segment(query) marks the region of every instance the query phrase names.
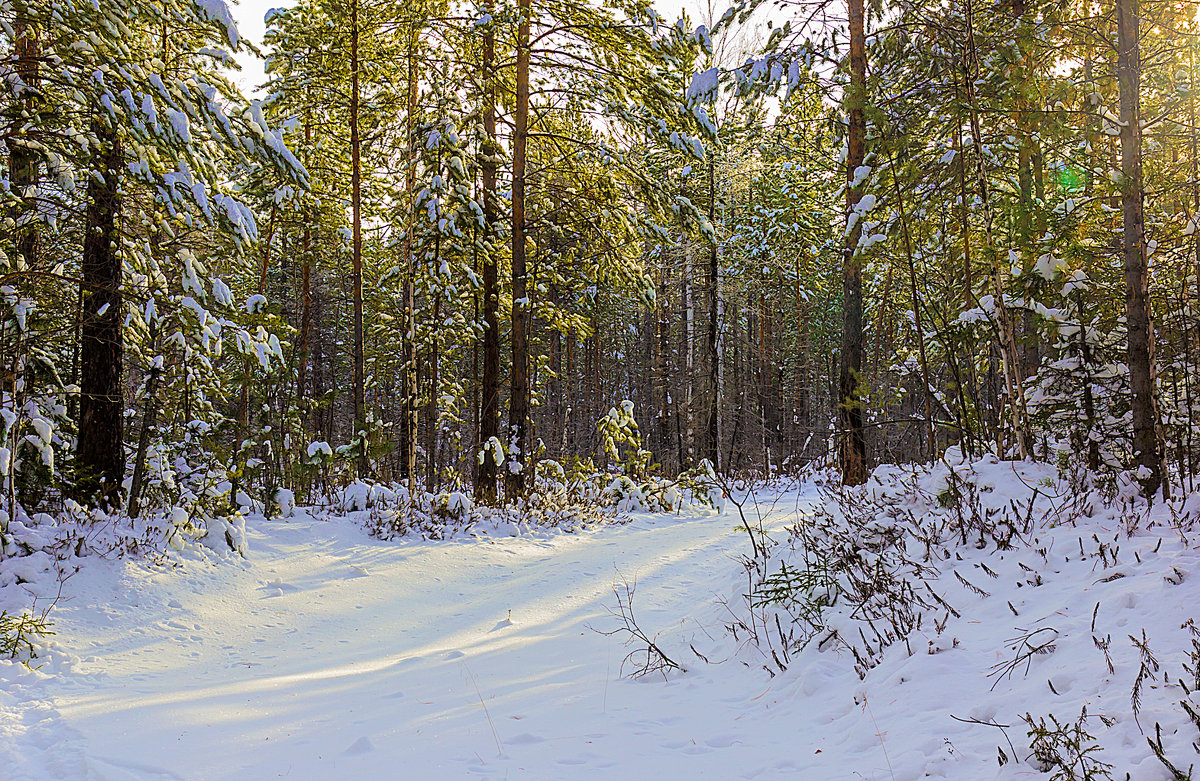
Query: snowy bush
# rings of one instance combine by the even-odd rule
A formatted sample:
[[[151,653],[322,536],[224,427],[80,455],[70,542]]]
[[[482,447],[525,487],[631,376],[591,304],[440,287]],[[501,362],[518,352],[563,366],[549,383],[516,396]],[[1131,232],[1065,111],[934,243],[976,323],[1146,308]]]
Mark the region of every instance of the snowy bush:
[[[284,488],[276,488],[270,499],[267,513],[269,517],[290,517],[295,514],[296,506],[296,497],[292,490]]]
[[[1135,473],[1117,473],[1107,489],[1075,461],[1053,465],[967,456],[954,447],[937,464],[919,467],[880,466],[862,487],[826,486],[784,539],[773,540],[747,512],[746,522],[756,545],[743,561],[749,584],[726,624],[739,644],[738,657],[778,673],[842,667],[879,693],[931,670],[955,669],[959,686],[969,690],[975,677],[983,690],[955,699],[980,703],[963,721],[1002,730],[1024,721],[1027,741],[1007,731],[992,755],[1002,765],[1012,762],[1059,781],[1124,777],[1124,768],[1141,767],[1138,778],[1188,779],[1200,730],[1200,633],[1190,615],[1195,599],[1193,537],[1200,522],[1200,500],[1193,496],[1148,506],[1139,495]],[[920,661],[941,654],[955,655],[944,662]],[[926,677],[919,687],[937,686]]]
[[[46,613],[36,614],[29,610],[22,611],[14,615],[0,609],[0,657],[28,663],[32,659],[37,658],[46,648],[50,638],[54,633],[51,628],[53,624],[46,618]]]

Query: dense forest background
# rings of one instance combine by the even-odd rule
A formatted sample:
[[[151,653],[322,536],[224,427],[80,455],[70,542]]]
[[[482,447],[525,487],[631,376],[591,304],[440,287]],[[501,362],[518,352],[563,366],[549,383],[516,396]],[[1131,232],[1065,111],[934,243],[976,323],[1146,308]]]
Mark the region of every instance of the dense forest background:
[[[847,483],[861,483],[872,464],[933,460],[950,445],[1003,458],[1076,459],[1100,474],[1131,470],[1147,494],[1193,489],[1200,449],[1200,213],[1195,3],[1169,1],[751,3],[672,23],[642,0],[466,3],[310,0],[268,14],[264,99],[248,99],[229,80],[235,54],[247,48],[221,0],[17,1],[0,10],[5,61],[0,246],[0,454],[5,520],[72,507],[188,507],[192,518],[215,517],[359,479],[403,483],[413,494],[458,492],[489,504],[527,499],[543,481],[621,475],[633,482],[706,472],[767,474],[833,461]]]

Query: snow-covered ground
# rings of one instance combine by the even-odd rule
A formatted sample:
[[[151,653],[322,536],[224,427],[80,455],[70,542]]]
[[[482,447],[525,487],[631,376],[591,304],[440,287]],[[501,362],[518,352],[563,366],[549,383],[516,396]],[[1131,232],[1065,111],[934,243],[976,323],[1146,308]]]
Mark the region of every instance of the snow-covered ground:
[[[0,777],[7,781],[59,779],[565,779],[1048,779],[1031,758],[1024,713],[1074,722],[1083,704],[1115,778],[1170,779],[1144,740],[1160,719],[1167,751],[1187,769],[1197,735],[1178,706],[1189,635],[1182,627],[1200,601],[1199,555],[1167,527],[1119,541],[1118,561],[1100,565],[1090,534],[1121,535],[1101,513],[1096,528],[1041,528],[1035,548],[1003,552],[970,549],[936,581],[961,614],[942,627],[924,626],[913,641],[892,645],[862,681],[848,652],[811,645],[774,676],[757,650],[736,644],[725,630],[747,581],[736,558],[750,549],[745,531],[730,512],[637,517],[630,523],[580,531],[431,542],[372,540],[352,518],[250,519],[248,559],[181,554],[169,566],[93,561],[67,582],[53,617],[58,649],[40,672],[0,661]],[[667,676],[622,677],[623,638],[594,631],[616,629],[614,583],[636,580],[635,617],[687,671]],[[781,494],[762,493],[766,527],[776,535],[812,511],[819,497],[810,486]],[[1009,658],[1018,629],[1053,628],[1055,642],[1007,675],[991,674]],[[1145,628],[1161,668],[1143,681],[1138,722],[1129,710],[1140,657],[1129,638]],[[1092,638],[1109,638],[1112,673]],[[959,584],[955,571],[987,596]],[[997,762],[1000,747],[1016,761]]]
[[[721,626],[698,626],[696,609],[726,590],[745,538],[727,515],[638,517],[633,523],[579,533],[445,542],[377,542],[347,519],[251,520],[247,560],[186,558],[169,568],[96,562],[69,580],[54,617],[58,646],[79,657],[68,670],[43,680],[15,665],[3,667],[7,689],[55,704],[29,703],[12,717],[38,723],[34,731],[0,727],[0,767],[23,768],[4,779],[82,778],[143,779],[544,778],[727,777],[748,762],[769,770],[790,757],[753,757],[758,741],[738,718],[763,712],[757,696],[766,688],[727,675],[635,681],[621,678],[622,642],[591,630],[613,628],[614,580],[637,578],[635,605],[648,628],[721,634]]]

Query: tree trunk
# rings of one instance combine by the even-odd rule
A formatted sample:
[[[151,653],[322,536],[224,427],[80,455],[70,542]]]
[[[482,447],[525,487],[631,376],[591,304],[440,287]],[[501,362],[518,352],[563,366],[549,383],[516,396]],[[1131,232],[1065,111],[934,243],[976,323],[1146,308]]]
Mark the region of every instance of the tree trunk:
[[[14,242],[15,249],[29,268],[36,263],[40,239],[36,195],[33,190],[37,182],[39,170],[38,153],[24,143],[32,140],[28,131],[22,128],[10,142],[10,178],[11,188],[20,201],[12,216],[16,224]],[[40,49],[36,33],[22,12],[16,18],[14,27],[16,59],[12,67],[13,73],[23,84],[19,106],[22,125],[32,118],[38,104],[37,91]]]
[[[1159,425],[1153,361],[1154,337],[1148,289],[1148,264],[1144,235],[1143,190],[1140,114],[1140,20],[1137,0],[1116,0],[1118,28],[1117,67],[1120,101],[1120,139],[1122,176],[1123,252],[1126,288],[1127,356],[1132,397],[1133,450],[1143,492],[1148,498],[1164,487],[1162,455],[1158,434]]]
[[[509,450],[506,460],[504,477],[506,498],[511,502],[526,493],[526,470],[528,457],[527,428],[530,398],[528,341],[528,313],[525,226],[526,154],[529,114],[529,81],[531,0],[520,0],[516,60],[516,101],[514,107],[512,206],[511,220],[512,302],[511,338],[512,342],[512,361],[510,383]]]
[[[87,188],[86,228],[83,243],[82,266],[84,293],[81,333],[80,414],[76,454],[76,489],[79,501],[90,506],[117,507],[124,473],[122,367],[123,362],[122,263],[118,253],[119,237],[117,223],[122,205],[119,192],[120,174],[124,161],[119,140],[114,133],[97,122],[94,128],[101,147],[96,162],[100,176],[89,180]]]
[[[404,269],[402,285],[403,309],[403,325],[401,339],[401,406],[398,430],[399,474],[400,479],[407,482],[410,491],[414,488],[417,475],[416,462],[418,383],[416,375],[416,345],[414,234],[415,222],[415,181],[414,158],[416,150],[414,126],[417,95],[415,52],[415,39],[410,39],[407,55],[407,86],[405,132],[405,189],[408,208],[404,249]]]
[[[425,439],[426,461],[426,490],[433,492],[436,488],[438,477],[437,448],[439,428],[438,403],[439,381],[439,344],[438,333],[435,329],[431,336],[430,352],[428,356],[429,392],[425,413],[426,417],[426,435]],[[440,320],[440,295],[432,304],[433,322],[437,324]],[[435,268],[437,263],[435,248]]]
[[[793,423],[796,435],[796,444],[801,449],[797,454],[803,457],[803,444],[805,437],[809,432],[811,395],[809,351],[805,321],[804,278],[801,272],[800,256],[798,252],[793,260],[796,274],[796,283],[795,287],[796,301],[797,357],[795,386],[794,417]]]
[[[709,317],[707,340],[708,364],[709,407],[706,428],[706,456],[715,470],[720,470],[719,416],[721,403],[720,383],[719,326],[719,250],[716,234],[715,148],[709,147],[709,221],[713,231],[707,274]]]
[[[918,292],[915,262],[902,193],[898,179],[894,157],[889,157],[895,194],[908,266],[911,305],[914,316],[914,328],[922,381],[924,386],[923,392],[929,459],[937,458],[936,439],[932,408],[933,396],[924,332],[922,309]]]
[[[846,172],[847,187],[846,192],[847,227],[843,252],[843,334],[840,361],[838,405],[840,426],[839,465],[844,485],[858,485],[866,481],[866,446],[863,425],[863,400],[861,392],[863,333],[862,270],[856,253],[861,232],[861,223],[855,210],[862,193],[861,184],[854,185],[857,170],[864,162],[866,137],[865,116],[866,60],[863,0],[848,0],[850,37],[850,81],[844,99],[848,122]]]
[[[365,368],[363,323],[361,202],[361,143],[359,123],[359,33],[358,0],[351,0],[350,69],[351,73],[350,118],[352,243],[353,349],[353,393],[354,438],[360,439],[356,470],[361,478],[370,475],[367,441],[367,427],[365,407]]]
[[[980,77],[980,66],[973,25],[973,7],[970,0],[967,4],[966,69],[964,73],[965,92],[970,108],[970,127],[976,160],[978,191],[983,211],[985,249],[990,259],[994,297],[997,335],[1012,426],[1019,456],[1024,459],[1029,455],[1028,436],[1028,421],[1013,322],[1005,300],[1007,289],[1002,271],[999,251],[994,242],[992,215],[983,142],[974,84]],[[1005,450],[997,433],[997,457],[1004,457]]]
[[[483,119],[485,138],[481,155],[481,172],[485,221],[485,251],[482,259],[484,335],[482,377],[474,493],[477,501],[492,506],[497,502],[496,485],[497,475],[495,457],[489,445],[496,440],[498,434],[500,385],[500,345],[498,299],[499,292],[496,250],[494,239],[496,219],[496,187],[498,146],[496,142],[497,130],[495,99],[496,84],[495,63],[495,38],[493,24],[485,25],[483,35],[482,72],[484,88],[484,112]]]
[[[312,288],[311,283],[312,261],[312,227],[315,223],[316,217],[311,206],[306,204],[304,209],[305,221],[302,237],[303,254],[301,269],[301,310],[299,320],[299,332],[297,342],[297,372],[295,402],[298,409],[306,409],[303,404],[307,397],[307,375],[310,353],[309,341],[312,321]],[[311,126],[306,117],[304,128],[305,148],[306,152],[311,149]],[[310,424],[303,417],[306,435]],[[309,160],[306,153],[306,166]]]
[[[162,368],[157,356],[152,359],[145,387],[142,422],[131,481],[128,503],[128,513],[131,518],[139,517],[141,506],[141,493],[144,482],[146,460],[151,434],[155,426],[158,409],[158,390]],[[150,346],[154,352],[158,347],[158,336],[157,320],[152,320],[149,327]]]

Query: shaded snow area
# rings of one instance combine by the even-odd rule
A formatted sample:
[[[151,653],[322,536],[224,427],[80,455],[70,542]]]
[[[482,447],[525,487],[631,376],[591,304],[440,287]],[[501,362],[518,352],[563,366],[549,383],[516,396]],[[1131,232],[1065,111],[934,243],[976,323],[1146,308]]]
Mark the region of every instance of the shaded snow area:
[[[1172,779],[1146,740],[1161,735],[1163,756],[1187,774],[1200,734],[1187,709],[1200,710],[1191,623],[1200,600],[1200,500],[1146,509],[1120,491],[1108,498],[1044,465],[951,461],[917,474],[884,468],[870,485],[839,498],[814,486],[758,489],[743,510],[767,552],[746,566],[751,541],[732,503],[721,514],[635,515],[629,524],[433,541],[370,538],[364,515],[247,520],[247,559],[189,548],[162,565],[91,558],[66,584],[54,612],[55,647],[32,661],[40,670],[0,661],[0,779],[75,779],[698,779]],[[632,678],[647,658],[620,628],[626,581],[634,586],[633,620],[680,669]],[[879,590],[862,604],[864,571]],[[899,594],[895,610],[880,595]]]

